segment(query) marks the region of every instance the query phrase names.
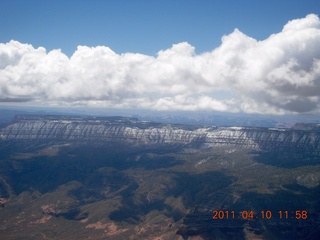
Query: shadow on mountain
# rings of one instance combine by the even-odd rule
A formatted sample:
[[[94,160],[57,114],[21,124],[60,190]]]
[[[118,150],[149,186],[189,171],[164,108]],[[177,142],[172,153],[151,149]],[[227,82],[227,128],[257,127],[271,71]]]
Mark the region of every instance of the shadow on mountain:
[[[260,163],[277,167],[286,168],[293,168],[311,165],[316,165],[320,164],[320,160],[318,154],[312,152],[296,150],[294,149],[283,149],[282,151],[278,150],[262,151],[253,151],[252,153],[256,156],[252,159]]]
[[[215,195],[217,191],[219,191],[233,183],[235,181],[235,177],[227,176],[220,172],[204,172],[206,173],[196,174],[180,173],[176,173],[176,187],[172,191],[172,193],[175,197],[182,196],[185,207],[190,207],[201,203],[209,201],[211,196]]]
[[[108,183],[112,191],[116,191],[117,185],[122,184],[122,186],[128,184],[128,180],[121,173],[122,170],[138,168],[148,170],[152,170],[170,168],[182,164],[182,161],[175,159],[171,154],[179,150],[176,148],[154,148],[135,147],[122,144],[114,144],[96,145],[92,144],[82,145],[73,145],[59,148],[59,153],[50,155],[37,155],[38,152],[53,145],[43,145],[35,147],[29,142],[23,142],[19,145],[14,144],[5,146],[1,145],[1,149],[0,172],[4,172],[9,182],[17,195],[24,191],[32,190],[36,190],[42,193],[52,191],[59,186],[71,181],[77,181],[85,185],[89,188],[99,189],[99,188],[107,185],[102,182]],[[111,173],[103,174],[98,170],[103,168],[109,168],[119,172],[118,173],[112,172],[112,178],[107,176]],[[5,197],[5,191],[0,182],[0,190]],[[88,195],[87,189],[77,195]],[[22,159],[15,159],[14,156],[22,156]]]
[[[165,197],[171,196],[176,197],[182,197],[183,203],[186,208],[191,208],[195,205],[203,203],[208,203],[210,200],[210,196],[213,196],[217,192],[233,183],[235,179],[232,177],[226,176],[220,172],[209,172],[198,174],[192,174],[176,172],[174,178],[175,182],[175,186],[165,193]],[[167,205],[163,199],[157,199],[150,202],[145,199],[137,203],[135,193],[136,188],[139,186],[134,184],[121,193],[122,199],[122,207],[108,215],[111,220],[120,222],[123,221],[131,223],[139,221],[143,216],[154,210],[162,211],[169,217],[173,217],[175,221],[180,220],[184,215],[172,206]],[[149,183],[152,184],[161,184],[159,183]]]
[[[75,220],[79,221],[87,218],[88,217],[88,213],[81,213],[81,212],[79,208],[75,208],[68,211],[56,214],[51,214],[55,217],[58,217],[56,218],[62,217],[68,220]]]
[[[159,210],[163,210],[162,205],[163,205],[159,200],[159,206],[156,202],[152,203],[148,203],[147,201],[143,201],[145,202],[139,204],[135,203],[135,195],[134,197],[135,191],[139,186],[138,184],[134,183],[133,183],[123,191],[120,194],[122,198],[121,202],[122,206],[118,210],[114,211],[109,214],[109,218],[114,221],[118,221],[119,222],[124,221],[130,223],[136,223],[139,221],[140,217],[147,213],[149,211],[158,209]]]
[[[266,230],[266,235],[277,236],[277,239],[318,239],[313,236],[320,236],[320,228],[319,223],[320,215],[318,210],[320,206],[320,187],[311,189],[295,184],[292,184],[284,186],[286,190],[280,190],[273,194],[263,194],[249,193],[243,194],[241,200],[238,204],[243,209],[251,209],[258,214],[258,219],[251,220],[252,223],[261,221]],[[272,217],[269,219],[262,219],[261,212],[262,211],[266,212],[268,210],[272,212]],[[306,215],[301,215],[301,211],[306,211]],[[288,210],[288,217],[283,213]],[[281,219],[279,211],[283,212]],[[313,200],[318,199],[318,202]],[[259,229],[263,232],[263,229]]]
[[[229,201],[222,207],[215,207],[214,202],[208,202],[206,206],[213,206],[209,209],[198,209],[187,215],[183,221],[183,225],[179,228],[178,233],[186,239],[191,236],[200,236],[206,239],[247,239],[244,233],[244,229],[250,232],[258,239],[277,239],[281,240],[290,239],[319,239],[320,233],[320,226],[319,224],[320,214],[318,210],[320,206],[320,187],[310,189],[294,184],[284,186],[285,190],[278,191],[273,194],[260,194],[252,192],[243,193],[237,201]],[[212,220],[212,211],[213,209],[227,211],[235,211],[235,217],[224,218],[216,220]],[[241,212],[245,210],[254,212],[254,218],[243,219]],[[267,218],[265,212],[270,211],[271,215]],[[279,211],[281,211],[282,217],[280,217]],[[286,210],[288,215],[285,214]]]

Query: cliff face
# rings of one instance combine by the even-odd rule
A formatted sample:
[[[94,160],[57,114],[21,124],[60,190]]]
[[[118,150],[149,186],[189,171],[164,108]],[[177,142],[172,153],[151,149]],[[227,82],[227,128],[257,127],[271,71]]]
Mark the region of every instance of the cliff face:
[[[230,146],[243,148],[268,149],[279,147],[299,148],[319,152],[320,148],[320,132],[315,130],[275,129],[261,128],[227,127],[193,127],[182,125],[177,125],[161,124],[141,121],[131,118],[111,117],[113,118],[88,118],[61,116],[49,116],[24,115],[16,117],[13,123],[0,130],[0,140],[39,140],[62,141],[88,141],[93,142],[98,141],[102,142],[115,141],[146,144],[171,144],[184,145],[188,144],[207,147]]]

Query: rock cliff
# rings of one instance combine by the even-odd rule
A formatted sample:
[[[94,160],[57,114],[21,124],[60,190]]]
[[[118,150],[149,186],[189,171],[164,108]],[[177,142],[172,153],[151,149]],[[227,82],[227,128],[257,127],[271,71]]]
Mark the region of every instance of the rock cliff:
[[[317,128],[305,130],[297,129],[256,128],[244,127],[199,127],[184,125],[161,124],[145,121],[140,121],[134,118],[112,117],[97,118],[91,117],[27,115],[20,115],[15,118],[13,122],[0,130],[0,138],[2,141],[7,140],[39,140],[62,141],[88,141],[93,142],[97,141],[102,142],[115,141],[144,144],[160,144],[193,145],[205,147],[232,146],[232,147],[260,149],[285,148],[301,149],[318,153],[320,149],[320,133]]]

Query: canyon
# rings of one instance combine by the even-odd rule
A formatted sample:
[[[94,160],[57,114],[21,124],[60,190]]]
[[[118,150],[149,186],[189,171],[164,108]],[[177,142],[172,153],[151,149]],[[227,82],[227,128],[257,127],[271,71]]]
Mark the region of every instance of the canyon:
[[[18,115],[0,128],[0,238],[7,239],[160,239],[289,239],[317,239],[320,235],[320,215],[318,211],[320,204],[320,131],[318,124],[297,124],[290,128],[275,128],[234,126],[230,127],[160,123],[128,117],[104,117],[30,114],[32,115]],[[213,219],[214,210],[234,213],[235,217]],[[274,217],[263,220],[260,213],[270,210]],[[288,219],[278,218],[280,212],[288,211]],[[301,211],[305,211],[305,219],[296,218]],[[253,218],[243,215],[246,211],[255,213]]]

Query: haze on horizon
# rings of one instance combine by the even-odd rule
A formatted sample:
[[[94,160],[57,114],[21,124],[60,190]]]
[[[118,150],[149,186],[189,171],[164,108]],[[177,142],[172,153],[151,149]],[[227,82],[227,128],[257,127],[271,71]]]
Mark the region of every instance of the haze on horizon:
[[[175,28],[167,27],[171,31],[163,32],[163,25],[135,25],[140,40],[128,38],[125,33],[135,34],[130,27],[125,14],[131,19],[133,15],[124,6],[123,21],[108,22],[105,18],[99,22],[95,19],[84,26],[84,30],[96,24],[109,28],[113,26],[117,29],[106,42],[90,41],[80,37],[77,49],[72,52],[69,48],[66,52],[48,43],[59,42],[63,37],[65,42],[75,42],[71,37],[72,33],[59,36],[51,35],[49,40],[41,36],[38,28],[34,29],[35,38],[25,37],[33,34],[22,29],[25,16],[31,17],[32,11],[40,11],[30,9],[38,4],[46,12],[51,5],[32,1],[28,14],[17,17],[19,23],[10,28],[4,28],[1,33],[0,44],[0,105],[55,106],[78,106],[108,108],[137,108],[157,110],[212,110],[226,112],[237,112],[271,114],[284,114],[291,113],[320,115],[320,22],[317,11],[309,12],[303,16],[287,19],[278,30],[271,33],[266,32],[272,28],[257,31],[256,36],[251,36],[245,32],[247,26],[256,25],[256,29],[263,28],[253,21],[249,22],[247,18],[239,18],[247,6],[243,5],[235,19],[247,20],[246,24],[233,22],[227,24],[228,16],[221,17],[221,27],[216,29],[222,40],[210,49],[199,48],[192,43],[204,43],[201,30],[208,32],[207,28],[197,27],[210,18],[201,17],[201,11],[207,6],[188,2],[185,9],[181,4],[181,17],[169,9],[170,19]],[[157,37],[161,29],[163,37],[154,42],[154,46],[162,46],[156,54],[151,54],[148,39],[151,30]],[[140,46],[146,45],[146,51],[134,52],[126,49],[120,50],[119,46],[133,46],[138,41]],[[61,20],[50,19],[48,29],[63,28],[63,24],[70,24]],[[71,12],[70,21],[75,23],[82,17]],[[143,12],[151,18],[151,5],[146,4]],[[100,29],[92,28],[92,39],[97,39],[96,34]],[[113,3],[108,8],[109,12],[116,6],[118,11],[121,7]],[[196,15],[190,15],[192,6],[197,6]],[[278,17],[272,15],[269,7],[267,20]],[[90,1],[81,1],[80,5],[84,7]],[[140,17],[135,13],[136,18],[148,21],[145,17]],[[210,16],[210,11],[203,11],[206,17]],[[172,8],[179,9],[179,4],[173,4]],[[167,41],[174,41],[166,48]],[[92,44],[99,43],[95,45],[81,44],[81,42]],[[123,29],[126,21],[129,27]],[[142,39],[145,32],[147,39]],[[228,12],[226,7],[222,14]],[[118,40],[120,45],[113,44]],[[87,14],[95,14],[88,10]],[[90,39],[90,35],[82,36]],[[162,18],[158,15],[157,22]],[[58,9],[53,8],[52,13]],[[34,23],[36,27],[42,26]],[[217,26],[219,21],[215,19]]]

